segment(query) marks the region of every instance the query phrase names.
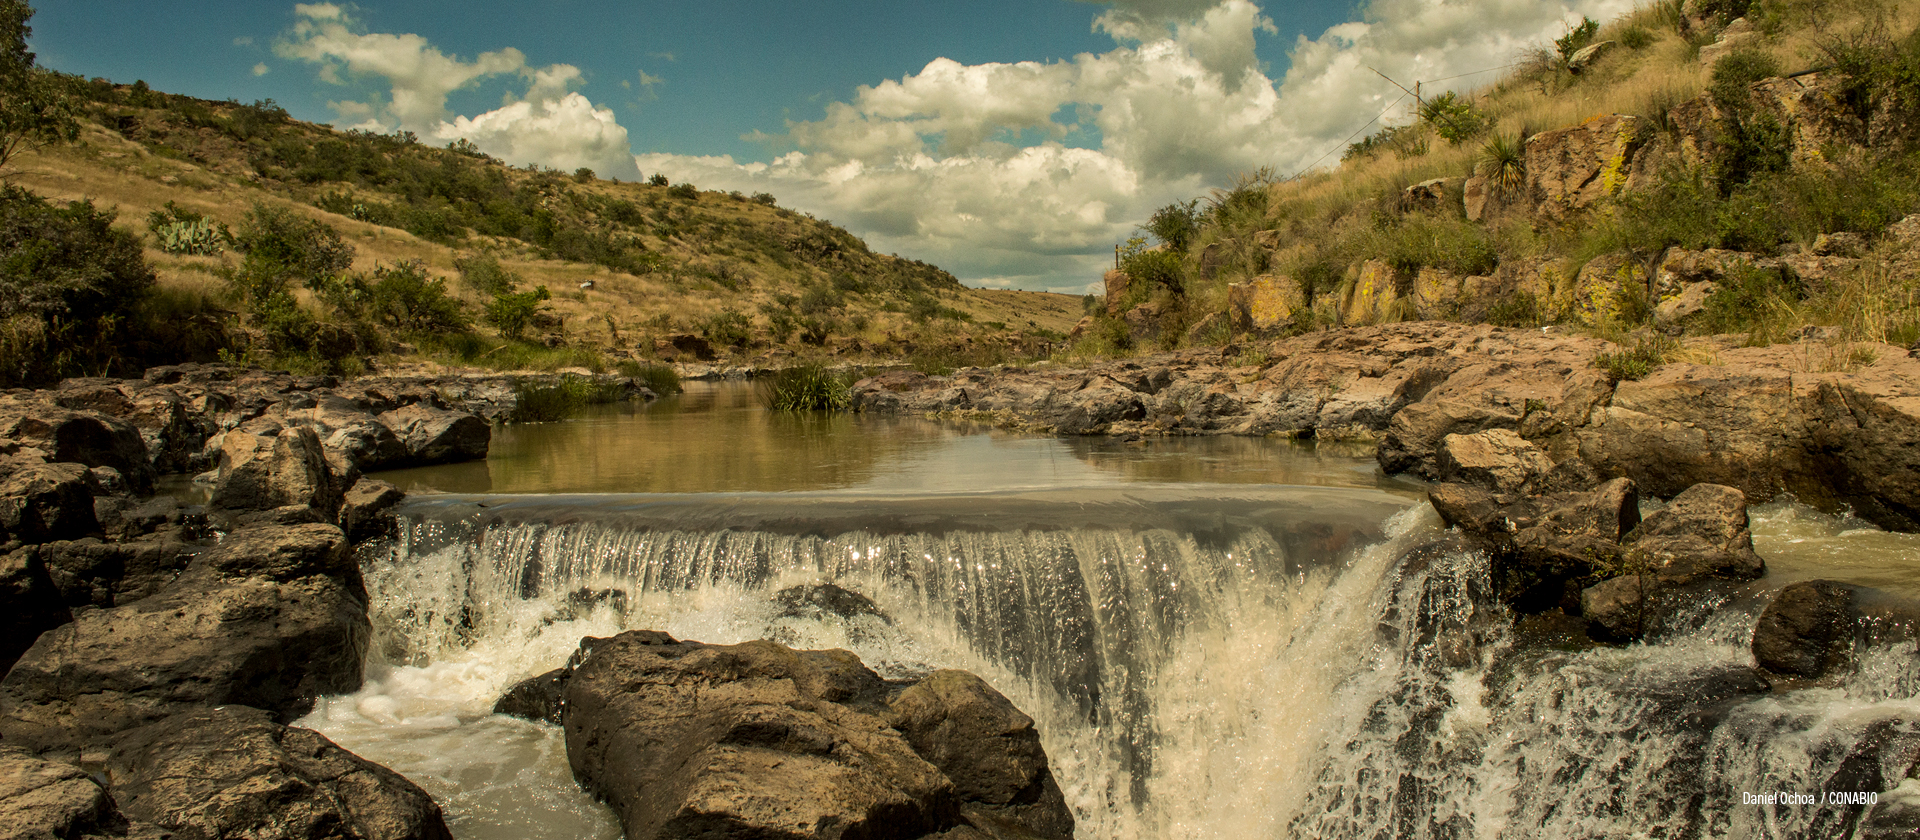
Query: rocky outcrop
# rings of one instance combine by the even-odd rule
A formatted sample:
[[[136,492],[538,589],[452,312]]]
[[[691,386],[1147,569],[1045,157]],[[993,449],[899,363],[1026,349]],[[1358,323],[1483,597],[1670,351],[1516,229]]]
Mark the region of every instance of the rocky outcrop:
[[[358,542],[392,534],[395,524],[392,510],[406,495],[391,483],[375,479],[361,478],[345,493],[339,515],[340,525],[350,541]]]
[[[303,505],[331,514],[337,507],[343,477],[329,464],[317,433],[310,427],[280,427],[277,423],[262,419],[224,435],[211,502],[214,507],[235,510],[266,510],[291,505]]]
[[[1849,506],[1883,527],[1920,529],[1920,361],[1900,348],[1868,345],[1875,362],[1855,371],[1809,371],[1804,347],[1748,348],[1717,341],[1701,348],[1712,363],[1669,362],[1638,381],[1613,382],[1592,364],[1597,353],[1619,349],[1608,342],[1546,330],[1516,330],[1430,321],[1323,331],[1282,340],[1100,363],[1078,370],[1046,365],[995,370],[963,369],[948,377],[896,371],[856,383],[853,400],[858,410],[974,419],[1016,429],[1056,431],[1074,399],[1099,398],[1074,433],[1287,435],[1376,441],[1383,470],[1441,478],[1441,447],[1447,436],[1508,429],[1544,453],[1566,476],[1628,477],[1647,494],[1668,498],[1701,483],[1726,485],[1759,502],[1784,490],[1825,509]]]
[[[1758,579],[1765,574],[1765,564],[1752,548],[1745,496],[1735,488],[1700,483],[1678,495],[1666,507],[1647,517],[1623,542],[1627,550],[1619,569],[1627,573],[1587,588],[1581,595],[1582,612],[1601,630],[1600,635],[1613,640],[1635,640],[1647,634],[1673,629],[1676,622],[1716,599],[1725,586]]]
[[[440,409],[415,404],[379,415],[379,421],[392,429],[408,453],[406,463],[412,465],[426,465],[484,458],[490,446],[491,426],[475,414]]]
[[[1654,133],[1651,123],[1643,117],[1628,115],[1606,115],[1589,119],[1580,125],[1538,133],[1525,139],[1527,194],[1542,215],[1557,219],[1619,194],[1635,176],[1640,152]]]
[[[91,774],[71,764],[41,759],[17,747],[0,746],[0,838],[7,840],[42,840],[46,838],[99,838],[128,836],[128,823],[105,788]],[[159,832],[140,831],[135,834],[160,839]]]
[[[1616,478],[1590,490],[1529,497],[1495,494],[1466,485],[1440,484],[1431,489],[1428,497],[1441,518],[1491,554],[1496,595],[1510,606],[1525,613],[1558,607],[1578,612],[1580,587],[1618,568],[1625,552],[1620,543],[1639,523],[1638,494],[1632,481]]]
[[[655,631],[632,631],[608,639],[586,639],[567,667],[523,683],[500,702],[530,716],[563,722],[575,778],[615,808],[629,838],[703,835],[711,837],[1071,837],[1073,824],[1029,719],[978,678],[959,672],[938,672],[903,690],[889,686],[846,651],[796,651],[765,640],[725,646],[680,642]]]
[[[234,704],[256,706],[288,720],[306,712],[320,694],[351,692],[359,686],[369,629],[364,588],[341,531],[329,524],[263,527],[238,531],[195,558],[182,575],[152,596],[123,606],[86,611],[74,621],[44,632],[0,682],[0,739],[42,750],[73,750],[104,737],[175,714],[184,708]]]
[[[107,769],[114,799],[125,816],[172,832],[176,838],[246,837],[262,840],[451,840],[440,809],[423,790],[398,774],[348,752],[314,731],[277,724],[267,712],[236,705],[180,714],[128,732],[114,739]]]
[[[72,617],[37,552],[24,548],[0,557],[0,671],[10,668],[42,633],[71,621]]]
[[[1474,434],[1449,434],[1442,440],[1438,460],[1438,473],[1442,481],[1469,484],[1505,494],[1525,494],[1545,491],[1548,479],[1555,466],[1543,451],[1509,429],[1492,429]]]
[[[1814,679],[1825,676],[1850,661],[1856,628],[1853,588],[1827,579],[1791,583],[1779,591],[1763,611],[1756,625],[1751,645],[1756,664],[1778,675]]]
[[[23,467],[0,479],[0,541],[12,540],[24,543],[38,543],[83,537],[99,529],[94,510],[94,494],[102,488],[93,472],[79,463],[41,463]]]

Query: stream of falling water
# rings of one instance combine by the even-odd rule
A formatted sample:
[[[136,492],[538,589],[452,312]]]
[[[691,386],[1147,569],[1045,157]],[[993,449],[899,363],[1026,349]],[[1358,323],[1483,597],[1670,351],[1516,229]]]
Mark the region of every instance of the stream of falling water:
[[[1910,641],[1865,647],[1844,684],[1786,692],[1756,692],[1751,683],[1751,613],[1729,608],[1691,632],[1653,644],[1564,652],[1515,639],[1508,616],[1490,600],[1486,558],[1446,547],[1410,550],[1440,534],[1430,507],[1376,503],[1381,526],[1359,543],[1308,523],[1201,530],[1146,526],[1120,507],[1109,524],[1007,531],[810,528],[669,530],[583,516],[555,522],[410,513],[399,541],[362,557],[375,610],[376,651],[362,692],[325,700],[302,724],[413,778],[444,804],[459,839],[618,838],[613,817],[572,785],[558,728],[489,715],[492,702],[514,682],[559,666],[581,638],[643,627],[715,644],[767,637],[798,648],[849,648],[884,676],[903,677],[941,666],[974,670],[1034,717],[1083,838],[1359,838],[1848,837],[1858,809],[1742,805],[1742,792],[1823,790],[1869,742],[1920,751],[1920,662]],[[782,588],[828,582],[868,595],[886,616],[793,614],[771,597]],[[582,590],[623,596],[568,599]],[[1911,781],[1887,796],[1920,794]]]

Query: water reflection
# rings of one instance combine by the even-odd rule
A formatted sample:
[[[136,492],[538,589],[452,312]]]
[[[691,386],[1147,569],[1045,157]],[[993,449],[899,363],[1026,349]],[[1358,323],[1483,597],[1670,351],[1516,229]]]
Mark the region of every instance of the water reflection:
[[[461,493],[668,493],[844,490],[879,493],[1004,491],[1139,482],[1179,483],[1286,484],[1379,488],[1416,494],[1418,483],[1383,476],[1370,458],[1283,440],[1236,438],[1167,438],[1128,442],[1099,438],[1057,438],[940,424],[915,418],[777,413],[762,409],[749,383],[694,383],[682,395],[652,403],[598,407],[567,422],[497,427],[490,456],[486,461],[388,472],[379,476],[410,492],[426,490]]]

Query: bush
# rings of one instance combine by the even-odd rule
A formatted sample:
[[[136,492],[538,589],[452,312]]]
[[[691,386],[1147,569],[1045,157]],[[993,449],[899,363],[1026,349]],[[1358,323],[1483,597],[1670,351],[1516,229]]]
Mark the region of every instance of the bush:
[[[846,411],[851,409],[851,380],[847,374],[833,371],[818,363],[808,363],[780,371],[762,383],[759,389],[761,400],[769,409],[780,411]]]
[[[700,324],[699,329],[702,336],[715,346],[730,347],[740,347],[745,345],[751,337],[751,319],[746,315],[734,309],[723,309],[721,312],[707,318]]]
[[[1483,132],[1490,121],[1475,109],[1472,104],[1450,91],[1428,100],[1420,106],[1419,113],[1422,122],[1432,126],[1435,132],[1451,145],[1457,145]]]
[[[256,306],[296,282],[317,290],[350,267],[354,257],[354,249],[332,227],[282,206],[256,203],[243,221],[233,244],[245,256],[234,279],[245,301]]]
[[[1563,66],[1570,61],[1574,54],[1592,43],[1600,25],[1590,18],[1583,17],[1581,22],[1578,26],[1570,28],[1566,35],[1554,40],[1556,52]]]
[[[492,253],[480,252],[457,257],[454,262],[464,284],[482,294],[490,296],[513,292],[519,281],[517,274],[506,269]]]
[[[86,322],[119,316],[135,305],[156,281],[138,241],[128,233],[113,229],[114,212],[96,210],[90,201],[77,201],[60,208],[19,186],[0,186],[0,312],[36,317],[47,321]]]
[[[523,381],[515,383],[516,404],[508,419],[512,422],[551,422],[564,419],[588,405],[613,403],[621,399],[626,391],[623,383],[591,377],[564,375],[557,382],[536,384]]]
[[[1518,290],[1494,303],[1488,310],[1486,316],[1487,323],[1499,326],[1518,328],[1530,328],[1542,326],[1545,322],[1545,315],[1536,297],[1526,290]]]
[[[654,363],[645,363],[629,360],[618,363],[616,367],[621,374],[637,381],[660,396],[666,396],[680,393],[684,390],[679,375],[672,366]]]
[[[1786,308],[1804,297],[1803,289],[1779,270],[1760,269],[1743,262],[1734,265],[1706,301],[1700,327],[1710,334],[1746,332],[1750,344],[1766,344],[1776,337],[1777,328],[1789,313]]]
[[[672,197],[688,200],[698,200],[698,190],[692,183],[680,183],[671,187],[668,192]]]
[[[1202,216],[1198,210],[1199,198],[1184,202],[1175,202],[1159,209],[1149,219],[1143,229],[1175,252],[1185,252],[1200,230]]]
[[[1654,370],[1665,363],[1676,348],[1676,342],[1667,336],[1656,334],[1651,336],[1637,338],[1632,347],[1615,352],[1604,352],[1597,354],[1593,361],[1594,366],[1602,370],[1614,382],[1639,380],[1650,374]]]
[[[551,293],[545,285],[541,285],[530,291],[522,292],[496,292],[486,307],[484,315],[485,320],[499,330],[502,337],[511,340],[519,340],[543,308],[543,303],[551,299]]]
[[[392,266],[379,266],[375,268],[368,298],[371,315],[378,322],[403,333],[445,332],[462,332],[469,328],[468,320],[457,301],[446,294],[444,279],[429,277],[419,261],[406,261]]]
[[[1487,179],[1492,192],[1502,196],[1518,195],[1525,183],[1525,154],[1524,143],[1519,135],[1496,134],[1483,144],[1475,163],[1477,173]]]

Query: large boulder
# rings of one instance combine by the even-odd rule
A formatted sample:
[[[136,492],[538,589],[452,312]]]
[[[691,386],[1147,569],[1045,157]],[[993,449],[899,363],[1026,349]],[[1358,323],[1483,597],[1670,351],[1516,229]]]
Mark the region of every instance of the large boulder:
[[[341,487],[316,432],[310,427],[294,426],[256,433],[237,429],[227,433],[223,442],[211,505],[230,510],[268,510],[290,505],[305,505],[328,513],[338,509]]]
[[[989,831],[999,827],[1014,836],[1033,836],[1066,840],[1073,835],[1074,819],[1051,772],[1033,720],[977,676],[961,670],[937,670],[894,698],[888,722],[905,737],[912,748],[949,778],[964,817]]]
[[[146,444],[138,430],[130,424],[113,416],[93,411],[77,411],[37,402],[16,400],[0,402],[0,442],[10,441],[42,450],[51,461],[80,463],[88,467],[112,467],[126,477],[131,488],[139,492],[149,492],[154,474]]]
[[[1855,637],[1854,592],[1850,587],[1833,581],[1813,580],[1791,584],[1781,589],[1763,611],[1756,625],[1751,645],[1757,665],[1771,673],[1802,678],[1820,678],[1849,662]]]
[[[397,773],[344,750],[315,731],[281,725],[265,712],[240,705],[187,712],[125,733],[114,740],[107,768],[119,807],[126,816],[172,831],[176,838],[243,838],[266,840],[451,840],[440,809],[424,791]]]
[[[797,651],[766,641],[720,646],[678,642],[660,632],[632,631],[612,638],[585,640],[567,669],[523,685],[535,716],[546,716],[556,704],[564,721],[570,762],[582,785],[614,806],[630,839],[647,840],[658,837],[769,838],[1071,837],[1072,824],[1028,718],[971,675],[943,671],[901,692],[890,708],[887,684],[846,651]],[[560,701],[543,700],[559,682]]]
[[[1456,401],[1433,399],[1408,405],[1392,415],[1376,455],[1382,469],[1389,473],[1412,472],[1427,478],[1438,478],[1440,474],[1440,445],[1450,435],[1469,435],[1496,428],[1513,429],[1519,426],[1522,417],[1495,408]]]
[[[1541,212],[1551,218],[1561,218],[1620,192],[1633,176],[1638,153],[1654,133],[1649,119],[1630,115],[1606,115],[1593,118],[1578,125],[1534,134],[1525,140],[1527,192]]]
[[[49,543],[36,549],[63,601],[69,607],[112,607],[131,603],[154,594],[173,581],[189,564],[197,549],[170,533],[124,542],[104,542],[95,538]]]
[[[1547,478],[1553,472],[1554,464],[1544,451],[1509,429],[1490,429],[1470,435],[1450,434],[1443,438],[1438,459],[1438,474],[1442,481],[1471,484],[1500,493],[1527,493],[1544,489]]]
[[[17,747],[0,746],[0,840],[58,840],[126,836],[127,823],[108,792],[89,772],[71,764],[45,760]]]
[[[30,546],[0,557],[0,673],[10,668],[43,632],[71,621],[72,616],[35,549]]]
[[[409,465],[423,465],[484,459],[490,447],[491,427],[484,418],[471,413],[438,409],[420,404],[414,404],[381,414],[378,419],[395,433],[407,448]]]
[[[287,721],[307,712],[317,696],[357,690],[369,634],[365,590],[343,534],[331,525],[248,528],[228,535],[220,545],[199,555],[180,577],[152,596],[125,606],[85,611],[73,622],[43,633],[0,682],[0,739],[42,750],[70,751],[105,736],[173,715],[185,707],[241,704],[265,709]]]
[[[1765,563],[1752,549],[1745,495],[1735,488],[1700,483],[1677,496],[1664,508],[1647,517],[1624,541],[1627,551],[1618,570],[1626,573],[1587,588],[1581,595],[1582,612],[1594,623],[1596,637],[1623,642],[1673,629],[1677,619],[1700,614],[1700,607],[1723,594],[1732,585],[1757,579],[1765,574]]]
[[[1619,542],[1640,523],[1637,488],[1630,479],[1614,479],[1585,492],[1566,492],[1533,497],[1500,495],[1466,485],[1438,484],[1429,490],[1429,499],[1442,519],[1491,555],[1497,596],[1511,607],[1529,613],[1557,607],[1579,610],[1580,588],[1618,573],[1625,552]]]
[[[392,509],[405,499],[405,494],[391,483],[375,479],[361,478],[345,493],[340,513],[340,525],[352,542],[358,542],[390,534],[396,525]]]
[[[47,463],[25,466],[0,479],[0,541],[11,539],[31,544],[83,537],[100,529],[94,510],[94,495],[100,484],[94,473],[80,463]]]

